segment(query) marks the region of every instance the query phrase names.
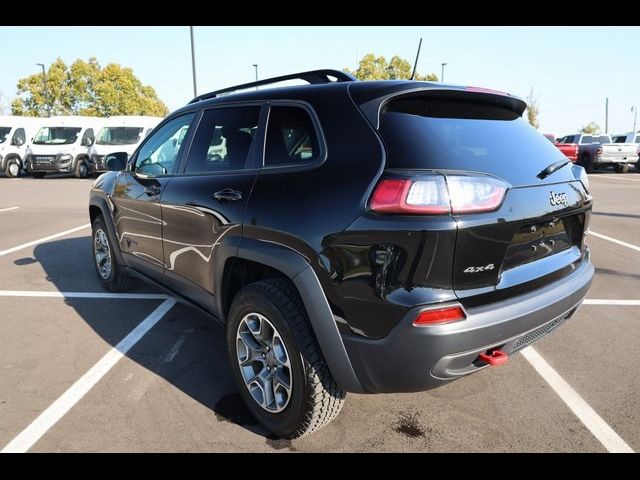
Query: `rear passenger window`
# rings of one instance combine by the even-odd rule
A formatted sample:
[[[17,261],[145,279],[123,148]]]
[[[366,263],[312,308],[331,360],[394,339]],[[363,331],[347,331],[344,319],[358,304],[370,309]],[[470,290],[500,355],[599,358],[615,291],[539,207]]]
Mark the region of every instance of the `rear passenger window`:
[[[584,135],[582,138],[580,143],[583,144],[588,144],[593,143],[593,137],[589,135]]]
[[[248,162],[253,140],[257,130],[260,111],[260,106],[249,106],[245,107],[228,107],[206,110],[201,120],[191,149],[186,167],[185,173],[200,173],[239,170],[249,168]]]
[[[320,155],[318,137],[312,121],[307,111],[300,107],[286,106],[273,106],[270,110],[265,153],[265,166],[304,165],[318,160]]]

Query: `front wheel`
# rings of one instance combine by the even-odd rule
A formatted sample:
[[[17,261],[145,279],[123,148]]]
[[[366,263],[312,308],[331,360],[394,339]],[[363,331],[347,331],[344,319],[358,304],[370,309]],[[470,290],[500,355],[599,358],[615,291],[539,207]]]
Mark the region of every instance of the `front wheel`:
[[[104,287],[113,292],[118,292],[129,289],[134,283],[134,279],[127,274],[117,260],[114,250],[114,246],[110,240],[105,222],[102,216],[98,216],[92,223],[93,255],[94,265],[98,278]]]
[[[85,161],[81,160],[79,161],[78,161],[75,167],[74,174],[75,178],[85,178],[88,176],[89,170]]]
[[[19,162],[15,159],[9,159],[6,164],[4,173],[7,177],[14,178],[19,177],[21,168]]]
[[[266,428],[278,436],[291,439],[300,437],[320,429],[338,415],[347,395],[337,384],[331,375],[309,324],[306,312],[297,293],[286,280],[272,279],[257,282],[244,287],[235,297],[231,306],[227,324],[227,346],[232,372],[242,398],[252,414]]]

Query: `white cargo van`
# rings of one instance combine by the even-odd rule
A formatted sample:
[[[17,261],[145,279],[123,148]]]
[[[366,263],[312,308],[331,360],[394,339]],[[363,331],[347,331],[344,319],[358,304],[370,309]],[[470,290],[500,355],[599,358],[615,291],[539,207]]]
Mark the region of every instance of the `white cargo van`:
[[[63,172],[72,173],[79,178],[87,177],[89,173],[89,160],[90,148],[95,140],[95,136],[105,120],[97,117],[69,116],[58,116],[45,119],[29,146],[25,163],[25,170],[36,178],[41,178],[48,173]]]
[[[33,117],[7,116],[0,116],[0,172],[4,173],[6,177],[18,177],[23,168],[24,162],[26,156],[28,143],[38,129],[42,119]]]
[[[103,119],[103,125],[96,137],[96,141],[90,150],[90,170],[93,175],[106,171],[106,166],[103,161],[106,155],[116,152],[125,152],[130,156],[142,141],[162,119],[161,117],[139,116],[114,116]]]

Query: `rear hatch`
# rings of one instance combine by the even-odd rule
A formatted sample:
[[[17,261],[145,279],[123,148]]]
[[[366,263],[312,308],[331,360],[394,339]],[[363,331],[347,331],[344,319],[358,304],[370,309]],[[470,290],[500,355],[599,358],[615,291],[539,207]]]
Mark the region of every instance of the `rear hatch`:
[[[582,168],[571,164],[559,150],[521,118],[524,102],[514,103],[514,98],[504,95],[456,90],[425,90],[390,97],[380,106],[379,130],[387,151],[386,168],[383,179],[395,175],[419,177],[436,174],[444,177],[449,190],[450,210],[443,213],[455,217],[458,229],[456,239],[452,283],[457,296],[468,306],[494,301],[541,286],[574,270],[585,257],[584,232],[588,224],[591,202]],[[473,183],[452,189],[453,178],[495,178],[504,185],[503,196],[489,211],[473,211],[473,205],[455,209],[455,196],[466,195],[465,188],[474,189]],[[555,172],[541,173],[551,165],[555,165]],[[472,192],[470,198],[481,198],[482,192]]]

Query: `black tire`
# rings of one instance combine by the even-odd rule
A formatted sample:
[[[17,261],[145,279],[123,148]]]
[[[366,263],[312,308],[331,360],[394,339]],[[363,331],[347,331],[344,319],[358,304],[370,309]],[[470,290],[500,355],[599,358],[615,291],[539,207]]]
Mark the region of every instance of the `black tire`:
[[[34,178],[38,179],[45,178],[43,177],[47,174],[44,172],[31,172],[31,176]]]
[[[593,173],[594,169],[594,167],[590,157],[589,156],[585,154],[580,159],[580,163],[583,167],[585,169],[586,173]]]
[[[7,160],[5,167],[4,173],[6,177],[11,178],[15,178],[20,176],[21,167],[19,162],[16,158],[12,158]]]
[[[627,173],[629,170],[629,165],[627,164],[616,164],[614,167],[616,173]]]
[[[119,264],[117,258],[114,254],[114,245],[110,237],[102,215],[98,215],[92,223],[92,249],[93,257],[92,262],[94,266],[97,276],[104,288],[112,292],[120,292],[128,289],[132,287],[136,284],[136,280],[127,274],[122,265]],[[100,271],[96,257],[96,237],[100,231],[103,232],[109,247],[108,254],[108,259],[110,263],[110,267],[109,272],[106,276]]]
[[[75,166],[74,172],[74,176],[77,178],[87,178],[87,177],[89,173],[89,168],[87,164],[84,160],[78,160]]]
[[[281,438],[293,439],[306,435],[319,429],[335,418],[339,413],[345,400],[346,394],[334,380],[326,364],[309,323],[305,309],[296,291],[285,279],[271,279],[253,283],[243,288],[235,297],[231,306],[227,324],[227,348],[233,376],[238,386],[240,394],[251,413],[263,426]],[[253,399],[243,378],[238,361],[236,336],[241,320],[250,313],[257,313],[266,317],[278,331],[288,353],[290,364],[291,392],[287,406],[277,414],[269,412]]]

